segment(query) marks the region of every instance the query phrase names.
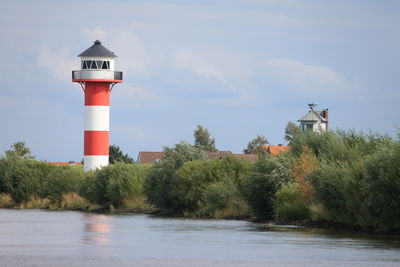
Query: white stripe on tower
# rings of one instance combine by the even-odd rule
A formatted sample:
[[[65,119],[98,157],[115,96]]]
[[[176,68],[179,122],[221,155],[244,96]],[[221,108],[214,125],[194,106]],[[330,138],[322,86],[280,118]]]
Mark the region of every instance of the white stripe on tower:
[[[84,130],[87,131],[109,131],[109,119],[110,107],[108,106],[85,106],[85,121]]]
[[[108,154],[107,156],[102,155],[98,156],[93,155],[87,156],[85,154],[84,159],[84,171],[94,170],[108,165],[109,163],[109,158]]]

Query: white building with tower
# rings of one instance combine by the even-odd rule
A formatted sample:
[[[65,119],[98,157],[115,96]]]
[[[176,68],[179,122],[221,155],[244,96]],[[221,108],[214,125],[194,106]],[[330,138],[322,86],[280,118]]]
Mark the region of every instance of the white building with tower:
[[[323,109],[325,110],[319,111],[315,110],[316,104],[312,103],[308,104],[309,108],[309,112],[304,116],[297,121],[300,122],[300,127],[301,131],[311,130],[314,132],[322,133],[320,132],[326,132],[328,128],[328,109]]]

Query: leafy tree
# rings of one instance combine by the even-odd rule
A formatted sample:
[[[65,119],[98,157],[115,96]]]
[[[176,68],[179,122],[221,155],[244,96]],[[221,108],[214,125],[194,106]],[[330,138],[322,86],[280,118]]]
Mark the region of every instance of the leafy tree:
[[[102,168],[92,172],[87,173],[85,181],[82,184],[80,190],[80,194],[89,200],[97,204],[104,205],[102,206],[112,205],[117,208],[123,206],[124,202],[128,200],[133,200],[140,197],[143,197],[143,189],[145,177],[148,175],[149,169],[147,165],[133,164],[128,164],[120,162]]]
[[[286,155],[282,154],[277,157],[274,157],[267,154],[266,156],[261,158],[254,166],[244,184],[244,194],[254,213],[258,219],[272,219],[273,215],[274,200],[276,192],[281,188],[281,186],[287,183],[291,180],[291,174],[290,167],[291,159]]]
[[[6,150],[5,153],[6,158],[13,159],[33,159],[35,158],[31,153],[30,149],[27,147],[25,142],[17,142],[10,146],[11,148],[10,150]]]
[[[253,139],[253,140],[249,142],[247,148],[243,150],[245,154],[258,154],[263,152],[262,146],[266,145],[269,143],[267,139],[262,135],[257,135],[257,137]]]
[[[289,121],[285,129],[285,135],[284,139],[289,142],[289,145],[293,139],[299,134],[301,133],[301,131],[299,127],[294,123]]]
[[[205,151],[186,142],[177,143],[174,148],[165,147],[164,149],[165,157],[162,158],[160,162],[155,163],[148,176],[145,181],[145,193],[148,198],[149,202],[164,212],[175,213],[182,210],[181,204],[172,193],[172,187],[176,185],[175,173],[185,162],[205,159],[206,155]]]
[[[119,162],[130,163],[134,163],[134,160],[126,154],[124,155],[119,146],[113,145],[112,144],[109,148],[109,158],[110,164],[113,164]]]
[[[360,187],[365,197],[364,200],[367,206],[367,211],[369,216],[374,224],[379,230],[387,232],[396,230],[400,232],[400,163],[400,143],[398,142],[389,148],[382,147],[372,156],[364,162],[365,177],[360,182],[361,186]]]
[[[179,202],[181,210],[177,212],[184,213],[191,213],[203,216],[211,216],[216,217],[228,209],[235,209],[243,207],[244,198],[241,194],[240,189],[242,187],[244,176],[246,176],[251,167],[250,163],[232,156],[229,156],[222,159],[193,161],[184,163],[176,172],[174,178],[174,184],[171,188],[171,194]]]
[[[215,151],[217,150],[215,146],[215,139],[213,138],[211,138],[211,136],[207,129],[199,125],[198,125],[195,131],[194,132],[195,146],[199,148],[203,149],[207,151]]]

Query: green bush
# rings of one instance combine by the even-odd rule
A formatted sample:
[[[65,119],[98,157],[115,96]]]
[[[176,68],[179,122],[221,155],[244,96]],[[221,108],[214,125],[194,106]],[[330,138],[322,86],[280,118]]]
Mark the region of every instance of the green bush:
[[[376,228],[382,231],[400,231],[400,144],[398,143],[389,148],[383,147],[375,153],[375,154],[365,161],[365,178],[360,182],[361,186],[361,190],[365,197],[365,202],[369,216]]]
[[[18,203],[27,202],[34,198],[47,198],[54,202],[59,202],[63,194],[72,192],[76,192],[81,181],[83,181],[83,171],[69,166],[56,166],[43,162],[28,159],[12,158],[2,158],[0,161],[0,192],[3,193],[10,194],[14,202]]]
[[[145,177],[148,176],[149,166],[136,164],[130,164],[119,162],[116,163],[102,168],[102,169],[87,173],[85,181],[81,186],[80,193],[82,196],[95,203],[104,206],[112,205],[115,207],[121,207],[124,201],[132,200],[136,198],[143,197],[143,190]]]
[[[291,160],[288,153],[282,154],[278,157],[274,157],[268,155],[260,159],[254,166],[247,178],[244,185],[244,193],[249,204],[253,211],[255,216],[259,219],[273,219],[273,203],[275,195],[282,185],[285,184],[291,180],[291,175],[290,166]]]
[[[331,220],[342,222],[347,222],[351,219],[348,212],[346,202],[346,197],[345,192],[346,184],[351,178],[351,169],[345,164],[338,162],[334,164],[325,162],[320,164],[320,169],[316,171],[311,174],[310,179],[314,187],[317,198],[326,208],[328,212],[329,210]]]
[[[178,213],[198,214],[204,216],[213,216],[217,210],[223,210],[235,206],[234,202],[243,200],[240,190],[243,183],[243,177],[248,173],[251,163],[230,156],[219,160],[209,160],[188,162],[178,169],[173,179],[174,184],[171,187],[171,194],[179,204]]]
[[[288,183],[281,188],[275,195],[274,206],[275,218],[279,221],[284,223],[296,221],[301,220],[309,219],[310,213],[308,206],[311,203],[307,203],[302,196],[298,185],[294,183]]]
[[[178,185],[175,181],[175,172],[186,162],[200,160],[204,159],[206,155],[203,150],[185,142],[180,142],[182,143],[176,144],[174,148],[165,147],[164,151],[167,155],[159,162],[154,164],[145,182],[145,193],[150,203],[165,213],[171,213],[176,214],[181,213],[184,209],[181,202],[173,193],[172,187]]]
[[[206,187],[204,191],[201,196],[202,207],[196,212],[199,216],[203,216],[215,218],[222,218],[240,216],[247,216],[249,210],[248,205],[246,201],[240,191],[237,184],[235,184],[232,180],[228,179],[224,179],[223,181],[215,182]]]
[[[79,186],[83,182],[84,178],[84,174],[82,169],[71,166],[52,166],[43,174],[45,178],[43,180],[41,194],[38,196],[48,198],[54,203],[60,203],[64,194],[78,192]]]

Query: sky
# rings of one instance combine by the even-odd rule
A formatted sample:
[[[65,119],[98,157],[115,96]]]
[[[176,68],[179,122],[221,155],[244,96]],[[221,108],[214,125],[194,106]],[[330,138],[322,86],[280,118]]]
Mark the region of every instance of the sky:
[[[136,160],[139,151],[161,151],[164,146],[172,146],[181,141],[193,142],[193,132],[198,124],[206,127],[214,138],[218,149],[240,153],[257,134],[265,135],[270,144],[284,143],[284,129],[289,121],[295,122],[308,112],[307,103],[318,103],[317,109],[329,109],[329,129],[369,131],[396,136],[400,127],[399,101],[400,97],[400,1],[339,0],[335,1],[256,0],[174,1],[83,0],[56,1],[0,0],[0,153],[18,141],[25,141],[37,159],[51,161],[80,161],[83,157],[83,93],[79,84],[71,82],[71,71],[80,68],[78,55],[99,39],[105,46],[116,54],[116,70],[124,71],[124,82],[115,86],[111,96],[110,129],[110,143],[117,145]]]

